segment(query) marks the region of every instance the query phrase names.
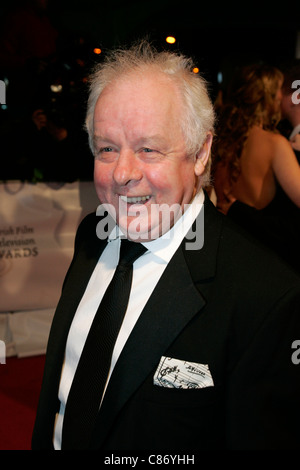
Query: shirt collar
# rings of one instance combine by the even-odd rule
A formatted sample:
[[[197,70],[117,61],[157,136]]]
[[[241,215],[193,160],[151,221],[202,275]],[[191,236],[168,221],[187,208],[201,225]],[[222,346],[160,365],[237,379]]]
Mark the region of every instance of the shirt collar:
[[[160,258],[165,262],[169,262],[175,252],[188,232],[199,213],[204,202],[204,193],[202,189],[197,193],[188,207],[170,230],[157,239],[142,243],[151,253]],[[122,238],[122,230],[116,225],[111,232],[108,238],[109,242],[117,238]]]

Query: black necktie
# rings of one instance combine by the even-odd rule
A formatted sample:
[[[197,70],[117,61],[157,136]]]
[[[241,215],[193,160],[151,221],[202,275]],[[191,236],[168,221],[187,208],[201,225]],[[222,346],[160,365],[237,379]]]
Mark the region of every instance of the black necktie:
[[[62,437],[62,450],[88,449],[90,440],[110,368],[112,353],[127,307],[131,286],[134,261],[147,250],[143,245],[123,239],[121,245],[119,262],[112,279],[103,297],[92,324],[72,383],[65,410]]]

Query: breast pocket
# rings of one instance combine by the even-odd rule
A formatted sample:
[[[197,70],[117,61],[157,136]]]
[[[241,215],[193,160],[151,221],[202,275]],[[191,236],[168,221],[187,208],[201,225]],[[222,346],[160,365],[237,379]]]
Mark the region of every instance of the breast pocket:
[[[200,399],[214,395],[214,381],[210,370],[208,364],[204,364],[197,362],[186,361],[181,359],[163,356],[162,356],[158,366],[153,376],[153,383],[155,387],[153,391],[153,396],[169,396],[170,400],[174,400],[181,402],[188,400],[192,400],[196,402]]]
[[[218,398],[219,392],[219,387],[211,386],[203,388],[174,388],[159,386],[152,383],[152,387],[148,387],[147,401],[171,407],[173,406],[180,407],[204,406],[213,403]]]

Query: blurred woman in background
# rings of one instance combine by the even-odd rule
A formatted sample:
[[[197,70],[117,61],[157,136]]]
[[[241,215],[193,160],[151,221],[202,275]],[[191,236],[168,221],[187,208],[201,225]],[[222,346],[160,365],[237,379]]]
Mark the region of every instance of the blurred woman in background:
[[[243,68],[232,84],[226,102],[220,111],[213,154],[213,183],[217,198],[217,207],[273,249],[300,270],[299,238],[300,232],[300,167],[290,142],[276,131],[276,127],[280,119],[281,90],[283,75],[277,68],[265,65],[254,65]]]

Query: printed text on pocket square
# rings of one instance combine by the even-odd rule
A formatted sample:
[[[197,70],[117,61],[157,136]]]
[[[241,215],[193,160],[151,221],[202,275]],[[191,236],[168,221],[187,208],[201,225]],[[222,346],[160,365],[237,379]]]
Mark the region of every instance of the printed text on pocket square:
[[[163,387],[167,388],[190,389],[197,389],[215,385],[214,384],[208,365],[195,363],[194,362],[184,361],[173,358],[163,356],[160,361],[159,365],[154,376],[154,384]]]

